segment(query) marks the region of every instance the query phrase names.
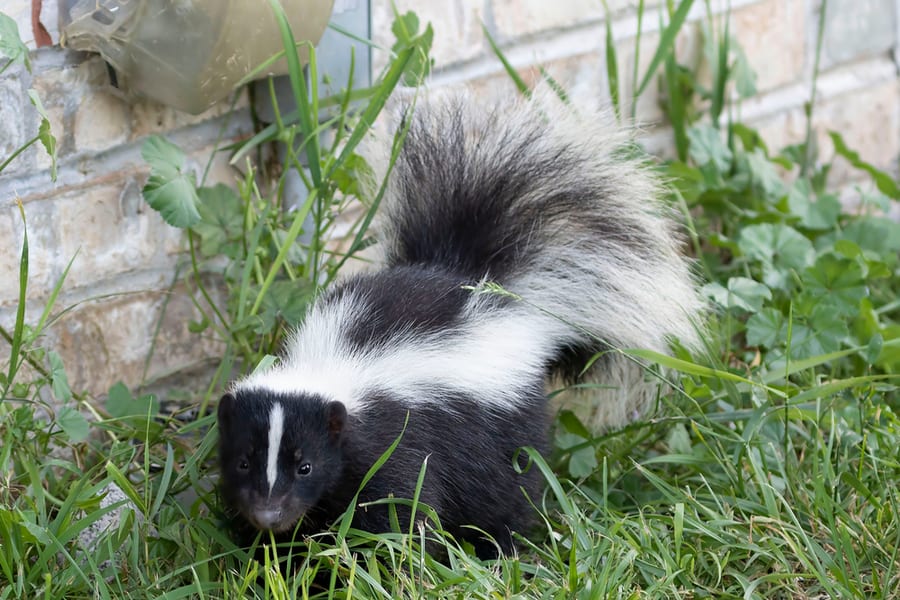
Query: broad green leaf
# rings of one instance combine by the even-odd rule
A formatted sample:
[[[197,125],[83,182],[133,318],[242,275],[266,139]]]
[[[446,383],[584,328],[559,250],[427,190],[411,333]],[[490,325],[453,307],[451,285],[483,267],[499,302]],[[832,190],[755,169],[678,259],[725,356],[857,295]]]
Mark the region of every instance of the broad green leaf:
[[[402,15],[397,15],[392,25],[391,30],[396,40],[392,47],[392,52],[397,55],[407,48],[416,46],[417,50],[406,66],[403,79],[404,84],[410,86],[417,86],[430,72],[433,61],[428,57],[433,41],[433,32],[431,24],[427,24],[424,31],[419,35],[420,22],[415,12],[409,11]]]
[[[43,546],[53,545],[52,536],[45,526],[44,527],[29,520],[22,519],[17,522],[20,526],[25,528],[32,537],[29,541],[29,543],[39,542]]]
[[[806,229],[817,230],[829,230],[835,227],[841,212],[841,206],[837,197],[832,194],[823,194],[816,199],[808,180],[799,178],[790,187],[787,198],[789,211],[800,218],[800,225]]]
[[[198,198],[197,210],[201,219],[192,226],[192,230],[200,236],[200,253],[207,256],[223,254],[235,260],[240,256],[244,217],[240,198],[232,188],[220,183],[212,187],[202,187],[197,190]]]
[[[340,191],[344,194],[350,196],[360,196],[359,185],[361,181],[367,181],[374,180],[374,172],[363,156],[353,153],[346,157],[345,161],[334,169],[331,174],[331,179]]]
[[[576,415],[571,410],[561,410],[558,419],[559,422],[565,430],[585,440],[591,439],[591,434]]]
[[[139,416],[156,415],[159,411],[159,401],[152,395],[145,395],[138,398],[134,398],[126,386],[121,382],[117,382],[110,389],[106,405],[107,412],[114,418],[118,418],[130,416]]]
[[[151,136],[143,143],[141,153],[143,158],[151,166],[151,174],[142,191],[144,198],[152,208],[158,211],[165,221],[174,227],[185,228],[195,225],[201,218],[197,209],[198,197],[193,175],[186,172],[186,157],[178,147],[159,136]]]
[[[878,359],[878,364],[897,373],[900,368],[900,343],[891,343],[900,341],[900,324],[891,324],[883,327],[882,333],[884,340],[883,347]]]
[[[704,293],[718,304],[724,308],[735,308],[747,312],[757,312],[762,309],[763,303],[767,300],[771,300],[772,296],[771,292],[767,286],[754,280],[743,277],[733,277],[728,279],[727,288],[716,282],[706,285],[703,289]]]
[[[83,441],[87,438],[89,431],[89,424],[85,417],[78,410],[71,406],[64,406],[58,412],[56,416],[56,422],[72,443],[77,443]]]
[[[815,253],[811,241],[800,233],[787,225],[766,223],[747,226],[741,230],[738,240],[738,246],[745,257],[763,263],[763,280],[770,287],[782,289],[786,288],[790,279],[790,271],[799,271],[813,263]]]
[[[858,261],[844,258],[830,254],[824,254],[817,259],[814,265],[804,271],[802,277],[806,292],[818,301],[817,305],[827,304],[837,309],[841,314],[848,315],[856,314],[859,309],[859,301],[868,294],[862,267]]]
[[[688,130],[687,135],[690,143],[689,154],[700,167],[709,164],[713,165],[718,172],[726,172],[730,167],[733,156],[731,151],[722,140],[721,132],[709,125],[701,124],[692,127]]]
[[[743,123],[732,123],[730,126],[731,133],[739,139],[745,151],[751,152],[757,149],[761,149],[764,156],[768,156],[768,148],[764,140],[757,130]],[[789,169],[789,161],[781,160],[777,158],[772,158],[771,160],[777,164],[782,165]]]
[[[790,330],[790,338],[788,338],[788,329],[786,321],[774,337],[767,339],[763,345],[771,349],[789,343],[790,355],[791,359],[803,361],[811,356],[827,355],[839,351],[849,334],[845,319],[833,306],[822,305],[814,308],[812,315],[807,318],[795,318]],[[757,327],[758,323],[754,323],[754,335],[758,335],[762,329]],[[748,342],[750,339],[750,324],[748,320]]]
[[[261,316],[266,319],[281,319],[291,326],[299,324],[306,314],[309,305],[314,295],[314,288],[308,280],[299,279],[294,281],[288,280],[280,280],[273,282],[262,302]]]
[[[757,92],[756,83],[757,77],[755,72],[751,66],[742,48],[741,48],[733,38],[732,43],[736,56],[735,62],[732,68],[732,76],[734,80],[736,89],[740,97],[747,98],[754,96]]]
[[[573,452],[570,456],[568,464],[569,475],[574,478],[578,479],[586,477],[592,474],[598,468],[598,462],[596,456],[596,451],[592,445],[588,445]]]
[[[27,46],[22,42],[16,21],[4,14],[0,12],[0,57],[4,57],[11,60],[12,64],[24,64],[30,72],[31,66],[29,59],[29,52]],[[5,70],[5,65],[0,65],[0,74]]]
[[[870,339],[864,354],[866,360],[868,364],[872,365],[876,364],[884,346],[884,341],[883,336],[879,333],[875,333]]]
[[[41,102],[40,98],[35,90],[29,88],[28,93],[31,102],[41,117],[41,120],[39,128],[38,137],[51,159],[51,180],[56,182],[57,174],[57,142],[51,131],[49,117]]]
[[[692,453],[691,437],[687,429],[684,424],[674,424],[666,438],[666,445],[669,452],[673,454],[677,454],[688,455]]]
[[[840,349],[842,341],[849,335],[847,323],[843,313],[837,306],[830,304],[820,304],[813,312],[809,319],[809,337],[806,348],[795,354],[798,358],[803,358],[836,351]]]
[[[784,316],[780,311],[774,308],[765,308],[758,313],[753,315],[748,319],[746,337],[748,345],[753,346],[762,346],[768,348],[773,348],[785,340],[787,329]]]
[[[747,165],[753,181],[770,199],[774,200],[779,198],[785,194],[785,186],[775,167],[774,163],[767,158],[761,148],[756,148],[750,153],[746,155]]]
[[[854,242],[863,249],[881,255],[885,255],[900,252],[900,224],[888,218],[872,216],[861,216],[854,219],[844,227],[841,237]]]
[[[63,363],[62,359],[56,351],[50,350],[48,353],[48,359],[50,367],[50,371],[51,385],[54,397],[60,401],[65,402],[71,399],[72,395]]]

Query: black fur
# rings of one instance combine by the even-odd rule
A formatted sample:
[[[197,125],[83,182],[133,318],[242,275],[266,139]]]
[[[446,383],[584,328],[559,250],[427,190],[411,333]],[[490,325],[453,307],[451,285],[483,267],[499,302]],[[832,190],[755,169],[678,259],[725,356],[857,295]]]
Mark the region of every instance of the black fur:
[[[485,409],[477,400],[448,394],[446,406],[423,405],[411,407],[385,394],[370,398],[363,410],[347,417],[338,431],[331,426],[329,403],[317,397],[280,395],[261,390],[248,390],[226,395],[219,406],[221,472],[224,499],[252,523],[255,511],[270,510],[282,513],[284,528],[272,528],[283,534],[300,520],[299,533],[310,534],[324,530],[349,507],[367,471],[398,436],[402,436],[398,447],[359,495],[360,504],[392,496],[411,500],[414,495],[418,474],[427,458],[426,475],[419,500],[437,511],[444,529],[459,539],[471,541],[481,557],[495,555],[495,546],[472,526],[490,535],[504,552],[513,551],[512,531],[526,532],[532,522],[533,511],[524,492],[533,498],[540,490],[537,468],[517,474],[513,460],[524,466],[523,445],[545,450],[547,430],[543,393],[540,382],[535,382],[531,401],[512,414]],[[279,479],[269,497],[265,476],[265,445],[268,429],[268,413],[275,401],[285,408],[286,429],[278,459]],[[354,525],[364,530],[382,532],[391,530],[388,506],[376,505],[355,510]],[[401,528],[409,525],[409,510],[397,505]],[[296,475],[296,467],[306,461],[312,466],[308,476]]]
[[[643,256],[656,251],[645,229],[613,201],[603,205],[597,200],[616,194],[603,180],[588,176],[588,156],[574,147],[585,141],[576,139],[547,151],[534,150],[540,140],[551,133],[552,123],[537,121],[526,131],[500,130],[500,140],[497,131],[473,132],[466,124],[466,106],[452,103],[426,127],[411,126],[392,174],[397,188],[390,216],[398,235],[387,259],[390,265],[432,265],[480,279],[486,276],[501,283],[510,275],[527,270],[530,259],[545,250],[542,241],[549,237],[569,238],[573,231],[544,231],[545,223],[558,222],[558,217],[577,216],[577,226],[595,237],[631,247]],[[502,122],[506,116],[497,110],[484,120]],[[483,136],[486,143],[466,143],[470,136]],[[553,188],[552,194],[545,191],[548,182]],[[598,212],[598,204],[607,210]]]
[[[358,318],[343,334],[354,348],[363,349],[370,346],[389,343],[390,339],[403,335],[417,336],[451,329],[461,324],[461,312],[470,295],[463,286],[474,282],[432,267],[404,266],[385,270],[375,275],[358,275],[337,286],[320,300],[325,303],[337,301],[346,293],[355,293],[359,298],[360,307]]]

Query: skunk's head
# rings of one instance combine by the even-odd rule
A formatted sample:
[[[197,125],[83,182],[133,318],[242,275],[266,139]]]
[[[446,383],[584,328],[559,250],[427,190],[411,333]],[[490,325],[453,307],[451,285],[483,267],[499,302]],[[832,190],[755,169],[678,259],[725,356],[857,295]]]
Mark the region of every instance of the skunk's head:
[[[258,529],[280,533],[292,529],[341,476],[341,439],[347,415],[344,405],[338,402],[327,401],[315,395],[278,393],[254,388],[225,394],[218,407],[219,447],[221,474],[221,487],[225,501]]]

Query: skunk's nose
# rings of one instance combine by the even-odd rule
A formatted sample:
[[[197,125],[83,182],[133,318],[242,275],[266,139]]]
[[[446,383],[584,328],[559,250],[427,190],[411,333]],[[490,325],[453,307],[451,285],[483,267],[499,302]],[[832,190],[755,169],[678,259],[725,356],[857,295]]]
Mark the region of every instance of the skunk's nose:
[[[258,509],[253,512],[252,516],[256,526],[260,529],[265,529],[267,530],[274,529],[281,519],[281,510],[265,509]]]

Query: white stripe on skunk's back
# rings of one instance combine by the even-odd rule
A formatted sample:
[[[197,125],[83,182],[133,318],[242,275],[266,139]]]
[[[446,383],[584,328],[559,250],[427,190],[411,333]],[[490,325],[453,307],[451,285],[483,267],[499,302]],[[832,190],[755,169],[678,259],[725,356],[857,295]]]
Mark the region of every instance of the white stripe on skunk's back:
[[[506,307],[500,311],[480,310],[483,305],[474,295],[461,326],[428,334],[394,336],[389,342],[353,350],[341,334],[356,319],[355,312],[366,305],[347,292],[340,300],[317,304],[287,345],[287,355],[281,363],[264,372],[255,374],[235,384],[236,389],[264,389],[279,393],[307,393],[342,402],[349,412],[354,412],[371,393],[382,392],[408,403],[445,402],[448,394],[454,391],[501,410],[515,408],[527,387],[543,381],[547,362],[554,356],[556,344],[547,342],[565,337],[566,326],[526,307]]]

